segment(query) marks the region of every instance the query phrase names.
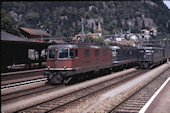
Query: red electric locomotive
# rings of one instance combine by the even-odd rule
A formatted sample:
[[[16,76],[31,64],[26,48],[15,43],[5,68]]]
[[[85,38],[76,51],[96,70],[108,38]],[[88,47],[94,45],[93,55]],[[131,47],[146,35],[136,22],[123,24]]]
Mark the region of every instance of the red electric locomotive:
[[[56,84],[63,83],[67,83],[75,77],[80,77],[88,73],[93,73],[101,71],[109,71],[112,66],[112,50],[108,48],[110,47],[105,46],[91,45],[90,45],[70,44],[61,44],[57,45],[50,45],[47,50],[48,50],[47,61],[45,75],[47,75],[47,79],[49,83]]]

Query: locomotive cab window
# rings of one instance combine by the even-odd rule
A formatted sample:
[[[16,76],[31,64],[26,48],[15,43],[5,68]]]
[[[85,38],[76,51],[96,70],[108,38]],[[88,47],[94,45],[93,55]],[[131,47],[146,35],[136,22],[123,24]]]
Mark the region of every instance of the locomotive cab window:
[[[69,56],[70,58],[74,58],[74,49],[70,49],[70,53]]]
[[[74,49],[59,49],[58,54],[59,54],[58,58],[60,59],[65,58],[63,59],[68,58],[74,58]]]
[[[68,58],[68,49],[59,49],[58,54],[59,52],[59,56],[57,57],[62,58]]]
[[[75,53],[75,57],[78,57],[78,50],[76,48]]]
[[[50,59],[54,59],[55,58],[55,54],[56,54],[55,50],[48,50],[48,58]]]
[[[112,50],[112,55],[115,56],[116,56],[116,49],[114,50]]]

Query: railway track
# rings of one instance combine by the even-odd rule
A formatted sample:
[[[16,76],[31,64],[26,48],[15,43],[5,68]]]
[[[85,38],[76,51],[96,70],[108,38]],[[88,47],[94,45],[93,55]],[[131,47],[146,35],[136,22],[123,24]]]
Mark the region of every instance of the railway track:
[[[132,79],[136,76],[138,76],[146,72],[146,70],[137,70],[137,71],[126,74],[109,80],[105,81],[101,83],[96,84],[89,87],[84,88],[80,90],[70,93],[67,94],[53,99],[36,105],[34,105],[28,108],[22,110],[16,111],[19,112],[46,112],[61,111],[67,107],[68,107],[73,104],[73,103],[89,96],[94,95],[98,92],[104,91],[116,86],[116,85],[121,84],[126,81]]]
[[[7,85],[21,82],[30,80],[44,78],[43,73],[45,69],[34,69],[36,70],[31,70],[16,72],[2,73],[1,76],[1,86],[6,86],[4,85],[8,86]]]
[[[49,92],[57,89],[58,90],[63,88],[64,86],[65,85],[53,86],[44,84],[44,85],[37,87],[29,89],[19,91],[15,92],[2,95],[1,96],[1,104],[11,103],[9,102],[13,101],[17,101],[21,99],[28,98],[29,98],[36,95],[41,95],[43,93]]]
[[[43,75],[43,73],[45,69],[45,68],[41,69],[35,69],[31,70],[19,71],[15,72],[1,73],[1,81],[5,81],[10,80],[21,78],[30,77],[38,75]]]
[[[14,87],[28,84],[35,83],[43,81],[46,81],[47,79],[48,78],[43,78],[45,77],[38,79],[34,79],[26,81],[13,83],[10,84],[6,84],[1,86],[1,90],[4,89],[6,89]]]
[[[147,103],[152,96],[161,86],[166,80],[170,76],[169,71],[170,73],[170,68],[168,69],[163,73],[162,74],[151,81],[139,90],[125,100],[123,101],[112,109],[110,112],[113,113],[138,113],[143,106]]]
[[[118,72],[120,74],[115,74],[114,77],[111,75],[106,76],[97,78],[97,79],[86,81],[84,83],[80,83],[68,86],[64,86],[60,91],[57,87],[53,91],[47,90],[45,93],[45,89],[41,91],[40,90],[32,94],[32,97],[31,97],[28,92],[25,97],[21,92],[21,96],[26,100],[16,102],[16,106],[15,103],[15,96],[14,98],[11,96],[12,103],[10,105],[10,100],[5,100],[7,101],[2,102],[1,106],[2,111],[15,112],[67,112],[81,112],[85,110],[85,112],[93,111],[100,112],[104,110],[104,112],[115,112],[115,109],[119,111],[116,112],[121,112],[117,109],[122,105],[124,105],[125,101],[132,97],[131,95],[135,95],[135,93],[134,92],[127,95],[126,94],[126,98],[122,98],[121,96],[118,96],[120,101],[118,102],[114,102],[114,105],[112,105],[108,107],[110,109],[104,109],[100,111],[93,109],[94,108],[93,104],[97,102],[97,108],[100,104],[101,100],[94,100],[102,97],[100,96],[106,93],[110,95],[108,92],[113,91],[111,90],[116,89],[121,90],[121,86],[132,81],[136,82],[136,78],[140,79],[143,75],[147,75],[145,78],[149,76],[150,70],[136,70],[134,69],[133,71],[129,71],[124,74],[122,73],[126,71]],[[163,71],[166,66],[161,66],[159,67],[165,67],[162,69]],[[35,95],[41,95],[40,97],[38,96],[33,97]],[[145,101],[149,98],[145,95],[146,96]],[[24,105],[23,107],[20,103],[21,103],[25,104]],[[13,108],[8,108],[8,106],[10,106]],[[141,87],[137,89],[141,89]],[[85,106],[84,108],[81,106]],[[93,107],[92,109],[89,107]],[[159,70],[162,68],[157,69]],[[104,106],[102,103],[101,105]],[[153,75],[156,76],[158,75]],[[112,76],[111,78],[109,77]],[[106,78],[108,79],[103,79]],[[136,93],[136,88],[135,91]],[[106,102],[107,104],[107,99]],[[78,110],[81,109],[80,111]],[[68,111],[71,110],[73,111]]]

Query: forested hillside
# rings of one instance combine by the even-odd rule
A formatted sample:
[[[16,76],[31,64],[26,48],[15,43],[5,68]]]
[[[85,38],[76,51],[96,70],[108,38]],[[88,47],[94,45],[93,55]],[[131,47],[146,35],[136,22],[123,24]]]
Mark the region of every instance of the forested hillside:
[[[46,2],[39,2],[41,1],[33,2],[34,1],[28,2],[2,2],[1,7],[1,15],[6,13],[11,19],[10,14],[14,17],[15,25],[25,27],[32,28],[45,29],[54,36],[60,37],[64,33],[70,36],[73,36],[81,31],[81,18],[84,18],[85,22],[85,33],[92,32],[96,32],[98,22],[100,22],[103,30],[103,34],[113,34],[116,32],[120,32],[121,27],[126,32],[130,27],[132,32],[140,32],[141,29],[146,28],[157,28],[159,32],[164,32],[166,28],[166,23],[170,18],[170,10],[164,5],[163,1],[158,1],[143,0],[139,1],[83,1],[66,1],[58,2],[60,1]],[[2,24],[7,20],[2,20],[3,16],[2,15],[1,19],[1,28],[6,29],[4,24],[2,27]]]

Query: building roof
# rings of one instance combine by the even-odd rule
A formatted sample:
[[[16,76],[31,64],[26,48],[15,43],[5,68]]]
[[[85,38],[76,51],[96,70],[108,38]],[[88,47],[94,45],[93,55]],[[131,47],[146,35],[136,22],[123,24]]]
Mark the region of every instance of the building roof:
[[[52,40],[49,42],[54,43],[61,43],[62,44],[66,42],[63,40]]]
[[[5,32],[1,30],[1,40],[4,41],[19,41],[26,42],[28,40],[23,38],[22,38],[9,33]]]
[[[153,31],[157,29],[153,28],[149,31]]]
[[[87,33],[89,34],[84,34],[84,36],[92,36],[90,37],[97,38],[95,37],[99,34],[97,33]],[[76,34],[75,37],[74,36],[72,40],[77,40],[77,37],[82,37],[82,34]]]
[[[146,29],[144,29],[140,31],[144,32],[142,31],[149,31]]]
[[[51,35],[45,31],[44,31],[40,29],[36,29],[28,28],[20,27],[20,29],[30,34],[30,35],[34,35],[45,36],[50,37]]]

